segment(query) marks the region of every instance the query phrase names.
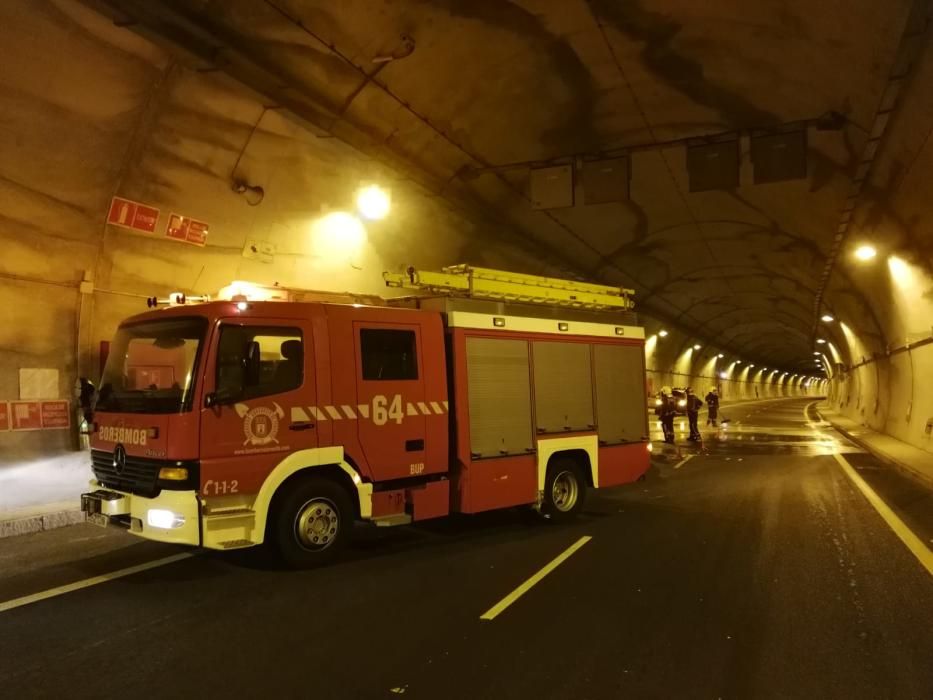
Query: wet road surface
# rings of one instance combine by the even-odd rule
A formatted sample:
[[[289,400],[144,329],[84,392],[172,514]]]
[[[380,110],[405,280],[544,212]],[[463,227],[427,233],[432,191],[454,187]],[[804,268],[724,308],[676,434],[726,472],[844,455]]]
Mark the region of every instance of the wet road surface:
[[[0,696],[14,697],[539,698],[933,698],[933,577],[860,491],[834,456],[840,453],[921,542],[933,548],[933,494],[866,454],[822,423],[805,399],[735,405],[725,411],[732,420],[724,430],[706,430],[702,444],[657,445],[654,465],[644,482],[591,493],[585,515],[569,526],[556,526],[517,510],[433,522],[417,527],[362,532],[343,562],[307,573],[280,570],[260,553],[202,554],[151,570],[0,612]],[[0,542],[0,603],[187,550],[137,541],[128,535],[81,526]],[[490,621],[479,617],[583,536],[591,538]]]

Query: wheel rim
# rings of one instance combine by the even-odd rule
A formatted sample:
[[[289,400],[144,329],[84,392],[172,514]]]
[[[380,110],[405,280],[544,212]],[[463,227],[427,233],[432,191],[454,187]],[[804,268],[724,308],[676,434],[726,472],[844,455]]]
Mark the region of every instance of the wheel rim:
[[[328,499],[321,497],[316,497],[308,501],[299,509],[295,521],[295,533],[298,543],[304,548],[311,551],[319,551],[327,548],[335,541],[340,529],[339,513],[334,503]]]
[[[570,511],[576,505],[579,494],[579,485],[575,474],[570,471],[563,471],[557,475],[553,482],[551,495],[553,505],[558,511],[565,512]]]

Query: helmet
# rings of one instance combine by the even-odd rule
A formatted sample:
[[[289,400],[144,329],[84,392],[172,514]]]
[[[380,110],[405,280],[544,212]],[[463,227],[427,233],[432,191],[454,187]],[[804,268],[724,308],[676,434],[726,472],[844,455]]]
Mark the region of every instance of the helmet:
[[[661,388],[661,394],[667,395],[671,395],[672,391],[671,387],[667,386],[665,386]]]

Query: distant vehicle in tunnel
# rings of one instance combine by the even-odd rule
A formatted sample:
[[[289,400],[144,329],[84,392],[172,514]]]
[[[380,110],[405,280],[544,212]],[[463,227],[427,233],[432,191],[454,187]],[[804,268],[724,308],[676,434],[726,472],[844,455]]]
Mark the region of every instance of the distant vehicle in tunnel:
[[[675,410],[678,415],[686,415],[687,409],[687,388],[676,388],[672,388],[671,396]],[[663,403],[659,392],[657,397],[654,401],[654,406],[659,406]]]
[[[93,419],[91,491],[82,495],[82,510],[98,525],[117,525],[148,539],[225,550],[271,543],[288,564],[301,568],[330,560],[346,542],[355,519],[389,527],[446,515],[528,505],[559,521],[580,511],[588,489],[633,482],[648,469],[650,446],[646,413],[644,331],[632,323],[626,290],[460,267],[437,273],[387,275],[387,283],[431,294],[399,299],[384,307],[299,301],[253,301],[245,297],[194,304],[178,303],[130,318],[118,327],[103,374]],[[462,283],[469,293],[444,294]],[[523,304],[511,303],[518,287]]]
[[[687,410],[687,390],[685,387],[679,388],[676,387],[672,389],[672,398],[674,401],[675,410],[678,415],[686,415]]]

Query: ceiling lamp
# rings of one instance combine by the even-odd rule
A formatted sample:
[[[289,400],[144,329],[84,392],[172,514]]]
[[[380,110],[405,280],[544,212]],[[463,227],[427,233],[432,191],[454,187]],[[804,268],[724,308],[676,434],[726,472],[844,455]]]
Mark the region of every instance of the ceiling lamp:
[[[872,246],[868,244],[863,244],[856,249],[854,254],[857,259],[864,262],[873,259],[877,254],[877,250]]]
[[[357,205],[360,215],[369,220],[377,220],[385,218],[388,214],[391,207],[391,197],[388,191],[376,185],[371,185],[361,188],[357,194]]]

